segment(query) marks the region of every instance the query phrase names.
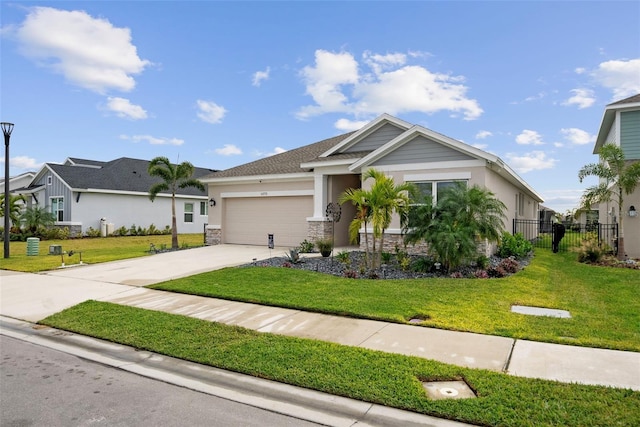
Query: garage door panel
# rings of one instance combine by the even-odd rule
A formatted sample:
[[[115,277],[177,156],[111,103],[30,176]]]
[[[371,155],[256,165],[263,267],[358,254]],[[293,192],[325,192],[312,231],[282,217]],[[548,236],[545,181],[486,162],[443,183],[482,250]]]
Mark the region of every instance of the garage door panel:
[[[296,246],[307,237],[307,223],[306,218],[313,215],[313,198],[309,196],[296,196],[294,197],[241,198],[230,198],[224,200],[223,239],[225,243],[238,244],[267,245],[268,234],[273,234],[275,246]]]

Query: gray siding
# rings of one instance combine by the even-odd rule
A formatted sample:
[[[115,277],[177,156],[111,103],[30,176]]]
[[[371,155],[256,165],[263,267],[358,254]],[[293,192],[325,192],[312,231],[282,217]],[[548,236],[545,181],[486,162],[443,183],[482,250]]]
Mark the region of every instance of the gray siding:
[[[371,165],[376,166],[400,164],[425,163],[435,162],[473,160],[474,158],[470,156],[436,142],[430,140],[422,136],[417,137],[406,143],[383,158]]]
[[[374,151],[403,133],[405,130],[388,123],[379,129],[347,149],[343,152]]]
[[[37,182],[38,185],[44,185],[44,198],[39,201],[39,205],[50,209],[52,197],[64,197],[64,221],[70,221],[72,217],[71,214],[73,195],[69,188],[52,173],[44,173],[42,177]],[[48,186],[48,176],[52,176],[52,183]]]
[[[621,112],[620,117],[620,145],[625,154],[625,158],[629,160],[634,159],[640,159],[640,110],[636,111]]]

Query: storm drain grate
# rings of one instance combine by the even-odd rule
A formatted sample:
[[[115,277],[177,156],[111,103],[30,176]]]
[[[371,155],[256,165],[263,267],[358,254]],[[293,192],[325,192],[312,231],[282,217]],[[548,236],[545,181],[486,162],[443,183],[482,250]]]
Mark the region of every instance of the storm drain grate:
[[[431,382],[422,382],[423,386],[429,398],[434,400],[451,399],[461,399],[476,398],[475,394],[465,381],[435,381]]]

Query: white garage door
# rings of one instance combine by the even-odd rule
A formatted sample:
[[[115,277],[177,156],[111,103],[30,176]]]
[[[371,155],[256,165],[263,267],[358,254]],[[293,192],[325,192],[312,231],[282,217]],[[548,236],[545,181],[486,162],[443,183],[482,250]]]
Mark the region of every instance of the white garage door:
[[[237,198],[226,198],[224,204],[224,218],[222,226],[224,242],[234,244],[268,245],[268,234],[273,234],[275,246],[298,246],[307,236],[307,223],[306,218],[313,216],[313,198],[309,196],[293,196],[289,197]]]

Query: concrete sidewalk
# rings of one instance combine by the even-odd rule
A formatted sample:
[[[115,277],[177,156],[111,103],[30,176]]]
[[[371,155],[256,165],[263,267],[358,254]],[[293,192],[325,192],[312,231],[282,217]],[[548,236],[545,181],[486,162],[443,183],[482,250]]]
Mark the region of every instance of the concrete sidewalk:
[[[29,274],[0,271],[0,315],[35,322],[49,315],[89,299],[94,299],[195,317],[250,328],[260,331],[322,340],[388,352],[417,356],[467,367],[489,369],[519,376],[624,388],[640,390],[640,353],[588,348],[517,340],[500,337],[349,318],[151,290],[140,286],[229,266],[282,255],[287,249],[270,249],[250,246],[222,245],[154,255],[147,257],[83,267],[62,269],[42,274]]]

